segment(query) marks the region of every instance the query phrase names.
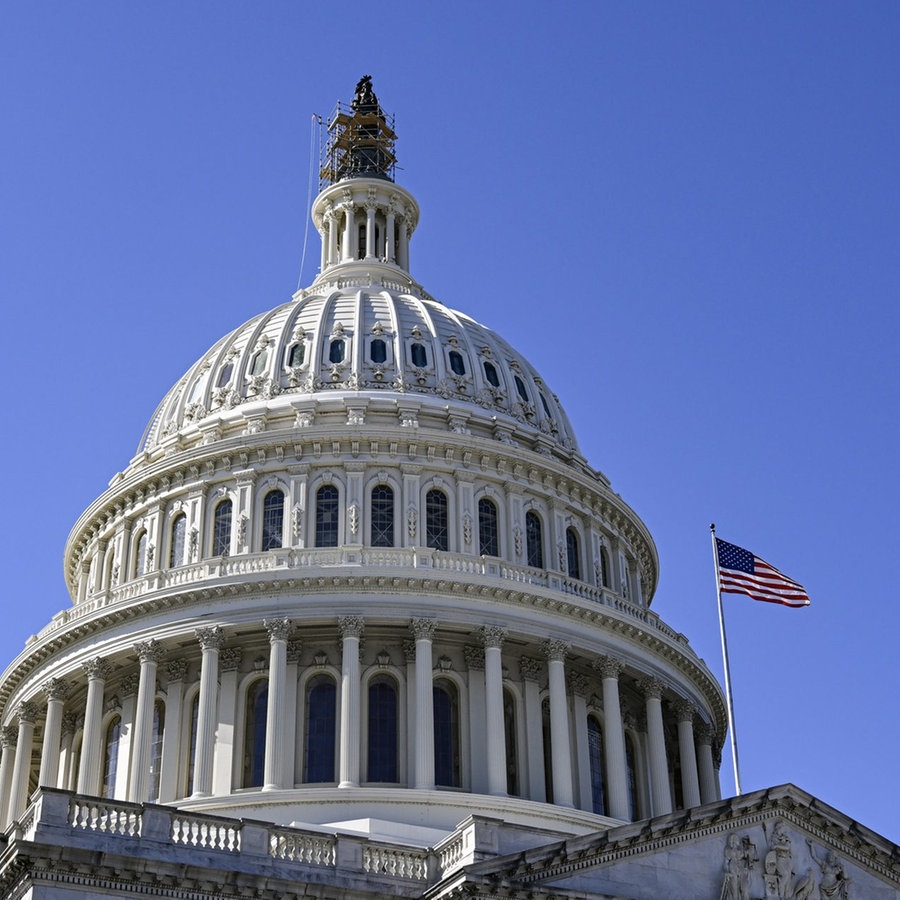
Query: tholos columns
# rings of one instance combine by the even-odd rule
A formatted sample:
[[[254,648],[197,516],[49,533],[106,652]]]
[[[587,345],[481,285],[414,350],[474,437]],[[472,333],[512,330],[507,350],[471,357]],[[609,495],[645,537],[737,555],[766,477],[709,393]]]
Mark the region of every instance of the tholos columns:
[[[17,711],[18,729],[16,752],[9,805],[8,822],[16,821],[26,809],[28,800],[28,791],[36,716],[38,711],[37,706],[30,702],[26,701],[19,704]]]
[[[488,789],[488,794],[502,796],[507,795],[507,782],[502,670],[502,645],[508,630],[499,626],[485,626],[482,630],[482,638],[485,654],[485,701]]]
[[[608,784],[607,788],[608,812],[611,817],[627,821],[631,819],[633,813],[630,808],[627,764],[624,729],[621,711],[619,687],[619,677],[623,667],[621,661],[608,657],[602,657],[593,666],[601,675],[604,718],[603,746]]]
[[[416,718],[414,787],[418,789],[431,790],[435,788],[434,773],[434,727],[432,665],[432,641],[437,625],[436,620],[425,618],[412,619],[411,628],[414,635],[416,651],[415,664]]]
[[[360,725],[359,721],[360,705],[360,677],[359,644],[364,625],[362,617],[341,617],[338,622],[342,640],[341,722],[340,735],[340,755],[339,788],[358,787],[360,776]]]
[[[640,682],[639,687],[645,697],[652,795],[653,815],[666,814],[672,812],[672,802],[668,774],[668,767],[665,742],[661,700],[663,685],[657,679],[649,678]]]
[[[693,725],[695,713],[695,708],[688,700],[678,701],[675,708],[678,726],[679,753],[681,768],[683,806],[688,809],[701,803],[701,797]]]
[[[11,725],[0,728],[0,746],[2,746],[2,760],[0,760],[0,830],[5,830],[9,823],[7,816],[11,791],[17,738],[17,728]]]
[[[560,640],[549,640],[543,647],[548,660],[548,673],[550,708],[550,726],[553,790],[553,802],[558,805],[570,807],[574,806],[569,722],[564,663],[568,643]]]
[[[41,764],[39,778],[39,786],[57,787],[64,702],[70,686],[64,680],[52,678],[42,687],[47,700],[47,709],[41,755]]]
[[[134,725],[134,736],[132,746],[128,799],[132,802],[146,802],[149,798],[151,758],[153,735],[153,719],[157,669],[159,661],[165,656],[165,651],[157,640],[152,639],[148,641],[136,643],[134,649],[140,661],[140,671]]]
[[[270,645],[269,679],[267,694],[267,707],[263,790],[274,790],[283,787],[285,765],[284,758],[285,742],[284,738],[285,716],[284,712],[287,675],[287,642],[292,629],[292,623],[289,618],[273,620],[264,620],[263,625],[269,635]]]
[[[192,788],[194,796],[207,796],[211,793],[212,785],[215,731],[216,724],[218,678],[218,655],[226,637],[219,626],[197,628],[195,633],[202,650],[197,732]]]
[[[709,724],[702,723],[697,731],[697,749],[701,803],[708,803],[719,799],[718,792],[718,781],[712,755],[712,745],[715,734],[714,729]]]
[[[88,683],[81,753],[77,785],[78,794],[99,795],[100,779],[100,768],[103,736],[101,731],[105,682],[110,670],[109,664],[99,656],[83,664],[88,676]]]

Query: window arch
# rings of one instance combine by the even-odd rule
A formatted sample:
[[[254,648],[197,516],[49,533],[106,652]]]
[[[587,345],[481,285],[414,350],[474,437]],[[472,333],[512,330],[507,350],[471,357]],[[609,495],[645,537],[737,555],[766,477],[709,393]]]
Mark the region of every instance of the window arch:
[[[230,552],[232,517],[232,500],[224,499],[215,507],[213,521],[212,556],[228,556]]]
[[[183,513],[177,513],[172,520],[170,530],[169,567],[172,568],[180,566],[184,564],[187,516]]]
[[[398,694],[396,682],[387,675],[378,675],[369,682],[368,691],[368,745],[367,778],[368,782],[398,782]]]
[[[244,737],[242,787],[262,787],[264,780],[266,730],[267,722],[268,684],[267,679],[259,679],[251,684],[247,692]]]
[[[298,341],[290,346],[287,353],[287,360],[286,364],[288,368],[298,368],[304,365],[305,357],[305,348],[306,346],[304,341]]]
[[[394,490],[388,485],[381,484],[373,487],[371,492],[370,521],[370,541],[372,547],[394,547]]]
[[[418,368],[424,368],[428,365],[427,358],[427,352],[425,346],[419,342],[415,342],[410,345],[410,356],[412,365]]]
[[[387,346],[385,340],[381,338],[372,338],[369,345],[370,357],[371,362],[377,364],[382,364],[386,362],[387,356]]]
[[[462,355],[459,351],[453,350],[449,352],[449,362],[451,370],[453,373],[459,376],[464,376],[466,373],[465,363]]]
[[[317,675],[307,683],[305,709],[306,717],[304,759],[304,782],[311,783],[334,782],[335,775],[336,683],[329,675]]]
[[[516,701],[514,696],[508,688],[504,688],[503,695],[504,728],[505,738],[507,784],[507,793],[512,796],[519,796],[518,741],[516,710]]]
[[[496,368],[492,362],[484,361],[483,366],[485,377],[489,384],[496,388],[500,388],[500,380]]]
[[[580,579],[581,573],[579,539],[578,534],[574,527],[569,526],[566,530],[566,551],[567,573],[571,578]]]
[[[115,795],[119,748],[122,728],[122,720],[119,715],[115,715],[108,724],[105,732],[101,795],[107,799],[112,799]]]
[[[514,380],[517,392],[523,403],[530,403],[530,398],[523,380],[518,375],[514,376]]]
[[[216,388],[225,388],[230,381],[232,376],[234,367],[232,362],[228,362],[220,371],[216,383]]]
[[[162,700],[156,699],[154,706],[151,733],[151,747],[147,802],[155,802],[159,796],[161,767],[165,724],[165,706]]]
[[[544,568],[542,521],[536,512],[530,510],[526,513],[525,520],[526,544],[527,565],[537,568]]]
[[[426,531],[425,538],[427,547],[434,549],[446,551],[449,549],[449,511],[447,495],[442,490],[432,489],[426,493]]]
[[[315,547],[338,547],[339,495],[338,490],[334,485],[328,484],[320,487],[316,494]]]
[[[435,681],[433,685],[434,743],[434,758],[435,784],[441,786],[460,787],[460,746],[459,697],[456,685],[448,679],[443,678]]]
[[[277,549],[283,547],[283,536],[285,501],[284,491],[276,488],[271,490],[265,495],[263,503],[261,550]]]
[[[343,362],[345,357],[345,342],[342,338],[332,339],[329,346],[329,362],[333,364],[338,364]]]
[[[610,564],[608,551],[605,546],[601,545],[599,553],[600,566],[601,570],[601,587],[610,588]]]
[[[478,501],[479,554],[490,556],[499,556],[499,538],[497,506],[491,499],[483,498]]]
[[[590,770],[590,776],[592,811],[597,814],[606,815],[606,807],[604,789],[604,763],[601,725],[595,716],[591,715],[587,718],[588,751]]]
[[[146,530],[142,530],[137,539],[134,545],[135,551],[132,573],[133,578],[138,578],[146,574],[148,536]]]
[[[252,358],[249,374],[252,376],[258,376],[264,374],[268,358],[268,348],[264,348],[257,351]]]

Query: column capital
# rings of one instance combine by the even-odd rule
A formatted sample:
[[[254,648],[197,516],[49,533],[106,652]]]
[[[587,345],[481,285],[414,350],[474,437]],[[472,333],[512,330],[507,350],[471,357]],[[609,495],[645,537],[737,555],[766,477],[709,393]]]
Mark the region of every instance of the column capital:
[[[402,647],[406,662],[411,663],[415,662],[415,658],[416,654],[415,649],[415,641],[410,639],[402,641]]]
[[[410,622],[410,628],[416,640],[432,640],[436,631],[437,625],[437,620],[429,618],[413,618]]]
[[[167,651],[156,639],[151,639],[147,641],[134,643],[133,648],[141,663],[148,662],[159,663],[165,656]]]
[[[48,701],[57,700],[65,700],[70,690],[70,686],[68,682],[63,679],[57,678],[51,678],[42,685],[42,690]]]
[[[278,619],[267,619],[263,621],[263,627],[267,631],[270,642],[281,641],[287,641],[293,629],[292,619],[286,618]]]
[[[243,652],[240,648],[232,648],[225,648],[220,651],[219,660],[220,668],[223,673],[226,672],[236,671],[240,665],[242,660]]]
[[[362,617],[358,616],[347,616],[338,618],[338,625],[341,636],[343,639],[350,637],[360,638],[364,630],[364,621]]]
[[[664,686],[661,681],[655,678],[649,677],[638,681],[637,686],[638,690],[647,700],[652,699],[661,700]]]
[[[211,626],[209,627],[202,627],[195,629],[195,635],[203,650],[207,650],[211,649],[217,651],[221,649],[225,640],[225,635],[221,627],[217,626]]]
[[[679,699],[674,704],[674,708],[676,715],[677,721],[682,722],[687,722],[693,724],[696,713],[696,707],[692,702],[686,699]]]
[[[712,746],[715,736],[715,730],[711,724],[701,721],[695,728],[695,734],[698,745],[707,745]]]
[[[61,732],[64,735],[73,735],[77,729],[78,719],[74,712],[68,711],[70,712],[64,712],[62,719]]]
[[[105,680],[111,672],[111,666],[106,660],[99,656],[84,662],[82,665],[87,674],[90,679],[94,679]]]
[[[559,639],[548,639],[542,646],[542,650],[546,657],[550,661],[564,661],[567,653],[571,645],[569,642]]]
[[[126,698],[136,694],[139,687],[139,676],[135,673],[125,676],[119,683],[118,689],[122,697]]]
[[[590,685],[589,679],[583,674],[575,672],[567,672],[567,688],[573,693],[583,697],[587,696]]]
[[[299,640],[289,640],[287,644],[286,657],[287,664],[298,664],[302,650],[302,642]]]
[[[519,661],[520,678],[525,681],[537,682],[540,678],[543,668],[542,663],[537,659],[532,657],[522,656]]]
[[[618,679],[624,668],[624,664],[619,660],[613,657],[607,656],[600,656],[592,662],[592,668],[599,673],[602,679],[611,678]]]
[[[18,730],[16,726],[8,725],[0,728],[0,747],[12,749],[16,747],[18,734]]]
[[[38,713],[38,706],[34,703],[30,701],[24,701],[19,703],[16,709],[16,715],[20,724],[22,723],[35,724]]]
[[[506,627],[494,625],[487,625],[482,627],[480,636],[484,648],[501,648],[509,630]]]
[[[167,680],[170,682],[179,682],[183,681],[185,675],[188,667],[188,661],[182,658],[172,660],[167,663],[166,670]]]
[[[464,648],[464,655],[467,667],[471,671],[483,671],[485,667],[485,657],[484,648],[472,645],[466,645]]]

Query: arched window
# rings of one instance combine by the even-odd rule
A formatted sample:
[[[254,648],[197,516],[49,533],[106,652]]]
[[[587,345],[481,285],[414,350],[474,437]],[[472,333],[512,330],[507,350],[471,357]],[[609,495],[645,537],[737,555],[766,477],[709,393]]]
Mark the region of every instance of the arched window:
[[[426,547],[446,551],[449,547],[449,520],[447,496],[441,490],[432,489],[426,493]]]
[[[333,485],[324,485],[318,489],[316,496],[315,547],[338,547],[339,496],[337,488]]]
[[[594,716],[588,716],[587,722],[588,744],[588,752],[590,768],[590,777],[592,804],[592,811],[597,814],[602,815],[606,814],[604,791],[604,766],[601,725]]]
[[[547,803],[554,803],[553,773],[550,707],[549,698],[545,697],[542,702],[542,736],[544,767],[545,797]]]
[[[518,376],[514,376],[514,380],[518,395],[524,403],[530,403],[530,398],[524,383],[522,379]]]
[[[499,377],[495,366],[490,361],[483,361],[483,368],[486,379],[493,387],[500,387],[500,382]]]
[[[108,724],[105,735],[101,795],[107,799],[113,798],[115,794],[119,747],[121,735],[122,722],[121,717],[117,715]]]
[[[263,678],[253,683],[247,691],[244,737],[244,761],[242,787],[261,787],[264,782],[265,750],[267,715],[268,681]]]
[[[507,793],[512,796],[519,796],[519,782],[518,771],[516,709],[515,698],[510,690],[504,688],[503,697],[505,744],[506,753]]]
[[[499,540],[497,507],[490,499],[482,498],[478,504],[479,550],[480,555],[499,556]]]
[[[423,368],[427,366],[427,353],[424,345],[416,342],[411,344],[410,351],[412,365],[419,368]]]
[[[538,514],[533,511],[527,511],[525,518],[526,545],[527,563],[530,567],[543,568],[544,564],[542,523]]]
[[[459,714],[458,692],[455,685],[446,678],[434,681],[433,690],[434,735],[434,756],[435,784],[441,786],[460,787]]]
[[[343,362],[345,354],[345,341],[342,339],[335,339],[330,342],[329,351],[329,361],[334,364],[338,364]]]
[[[193,792],[193,784],[196,756],[196,751],[198,736],[199,710],[199,702],[200,698],[199,692],[195,694],[191,703],[190,714],[190,718],[189,741],[188,746],[189,754],[187,772],[187,783],[185,791],[185,796],[190,796]]]
[[[378,485],[372,488],[371,497],[371,546],[376,547],[394,547],[394,493],[392,488],[386,485]]]
[[[136,542],[135,549],[135,555],[133,573],[133,577],[137,578],[142,576],[146,573],[147,555],[147,547],[148,539],[146,531],[142,531]]]
[[[449,360],[451,371],[458,376],[464,376],[466,373],[465,363],[462,355],[457,351],[454,350],[449,352]]]
[[[610,587],[610,568],[609,555],[605,547],[601,545],[599,554],[601,570],[601,585],[606,588]]]
[[[335,778],[336,685],[333,679],[326,675],[319,675],[309,681],[306,690],[306,717],[304,763],[304,781],[308,783],[334,782]]]
[[[382,364],[386,362],[387,355],[386,342],[380,338],[373,338],[370,343],[370,358],[373,363],[378,364]]]
[[[267,550],[281,548],[283,543],[283,535],[285,496],[282,490],[273,489],[266,494],[263,502],[262,535],[261,550]]]
[[[577,532],[573,527],[566,528],[566,549],[567,571],[570,578],[581,579],[581,571],[579,545],[579,540]]]
[[[232,515],[232,503],[231,499],[224,499],[216,507],[214,513],[212,551],[212,556],[229,556],[230,550]]]
[[[288,368],[297,368],[303,365],[305,358],[305,343],[301,341],[292,345],[289,350],[287,360],[287,364]]]
[[[369,682],[368,695],[368,750],[367,781],[372,782],[383,782],[394,783],[399,781],[398,770],[398,696],[395,682],[387,676],[377,676]]]
[[[155,802],[159,796],[163,741],[165,724],[165,707],[162,701],[157,699],[154,704],[151,737],[150,764],[148,786],[148,795],[145,799],[150,802]]]
[[[170,533],[169,567],[172,568],[180,566],[184,564],[187,516],[183,513],[179,513],[173,519],[171,524]]]

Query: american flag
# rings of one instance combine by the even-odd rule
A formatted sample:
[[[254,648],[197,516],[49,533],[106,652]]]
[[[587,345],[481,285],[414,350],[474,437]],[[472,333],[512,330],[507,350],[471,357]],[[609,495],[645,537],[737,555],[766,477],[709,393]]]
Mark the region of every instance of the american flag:
[[[755,600],[777,603],[793,607],[802,607],[810,604],[810,599],[802,586],[747,550],[715,537],[719,574],[719,585],[721,592],[744,594]]]

